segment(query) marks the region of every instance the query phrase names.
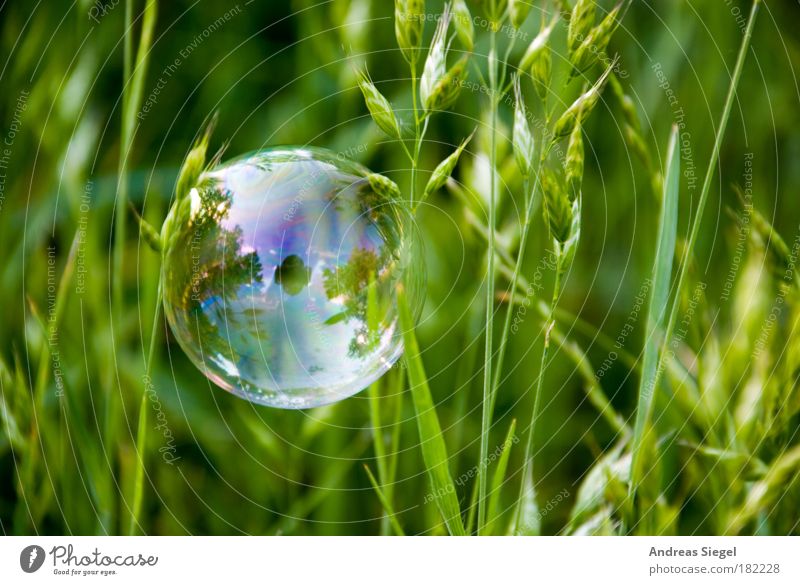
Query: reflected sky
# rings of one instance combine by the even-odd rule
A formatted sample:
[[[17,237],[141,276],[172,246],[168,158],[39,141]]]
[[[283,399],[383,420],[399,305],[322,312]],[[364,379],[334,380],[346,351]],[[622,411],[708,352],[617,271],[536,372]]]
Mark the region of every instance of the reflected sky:
[[[402,351],[394,299],[396,287],[408,262],[403,216],[398,203],[381,197],[372,190],[363,169],[323,151],[303,149],[263,151],[227,164],[210,173],[194,192],[188,217],[175,223],[183,227],[164,254],[165,308],[174,333],[193,362],[219,386],[251,401],[283,408],[304,408],[334,402],[362,390],[396,362]]]

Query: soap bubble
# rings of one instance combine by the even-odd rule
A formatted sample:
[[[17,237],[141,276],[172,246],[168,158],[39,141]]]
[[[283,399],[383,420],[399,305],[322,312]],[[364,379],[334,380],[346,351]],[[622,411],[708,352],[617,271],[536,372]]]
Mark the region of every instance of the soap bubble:
[[[199,184],[171,210],[164,236],[163,288],[165,312],[174,335],[193,363],[218,386],[250,401],[278,408],[307,408],[335,402],[359,392],[386,372],[399,358],[403,350],[396,303],[397,284],[403,280],[413,310],[420,308],[425,275],[409,212],[376,182],[371,186],[366,169],[324,150],[305,148],[287,148],[262,151],[225,164],[204,174]]]

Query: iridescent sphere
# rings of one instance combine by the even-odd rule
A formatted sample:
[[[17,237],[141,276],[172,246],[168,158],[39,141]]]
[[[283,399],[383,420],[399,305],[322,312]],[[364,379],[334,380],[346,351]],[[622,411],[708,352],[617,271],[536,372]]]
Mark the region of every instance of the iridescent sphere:
[[[242,157],[203,174],[197,186],[173,207],[165,225],[162,281],[166,316],[177,341],[195,365],[218,386],[252,402],[287,409],[309,408],[335,402],[361,391],[387,371],[403,353],[396,301],[397,286],[402,280],[413,310],[419,309],[424,281],[424,269],[407,208],[363,167],[323,150],[307,148],[276,148]]]

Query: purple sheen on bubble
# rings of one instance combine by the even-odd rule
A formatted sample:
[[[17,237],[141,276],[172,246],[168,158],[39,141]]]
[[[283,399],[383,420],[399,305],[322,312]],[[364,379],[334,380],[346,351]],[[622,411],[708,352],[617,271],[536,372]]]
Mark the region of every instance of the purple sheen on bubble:
[[[176,204],[171,212],[171,235],[166,239],[162,273],[166,316],[176,339],[194,364],[216,385],[249,401],[278,408],[308,408],[336,402],[361,391],[391,368],[403,352],[396,305],[397,284],[404,282],[413,306],[419,309],[424,286],[424,270],[408,212],[401,202],[375,192],[366,178],[370,171],[322,149],[279,148],[258,152],[224,164],[206,174],[191,192],[188,206]]]

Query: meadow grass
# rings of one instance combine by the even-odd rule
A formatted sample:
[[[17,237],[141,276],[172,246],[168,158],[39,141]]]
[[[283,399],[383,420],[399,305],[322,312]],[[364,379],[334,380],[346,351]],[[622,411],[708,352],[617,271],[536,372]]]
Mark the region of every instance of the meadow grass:
[[[206,75],[214,47],[191,58],[180,56],[212,15],[192,11],[186,33],[168,27],[175,9],[153,0],[130,1],[95,25],[82,14],[68,14],[73,30],[58,28],[58,9],[37,14],[34,26],[76,50],[42,53],[33,32],[2,51],[15,58],[4,76],[3,113],[13,116],[18,96],[29,96],[2,193],[0,244],[9,254],[0,276],[0,300],[8,311],[0,355],[0,464],[13,480],[0,495],[0,526],[4,533],[561,534],[796,534],[800,528],[800,421],[797,242],[786,219],[798,210],[784,201],[767,213],[766,191],[742,186],[740,200],[726,182],[741,182],[737,159],[770,138],[757,111],[752,143],[742,143],[735,99],[758,103],[753,84],[744,84],[751,45],[772,46],[769,34],[755,27],[758,0],[740,31],[722,6],[703,12],[728,49],[740,48],[725,97],[710,93],[714,125],[692,118],[696,158],[706,169],[697,200],[690,200],[683,132],[659,124],[653,111],[667,100],[648,66],[637,63],[628,27],[656,47],[665,41],[627,16],[645,9],[627,2],[482,3],[399,0],[387,17],[358,23],[380,9],[358,0],[333,3],[329,14],[298,1],[305,43],[269,67],[294,67],[295,83],[262,114],[247,70],[257,71],[265,47],[242,54],[242,64],[222,60],[216,74],[244,79],[231,104],[198,92],[192,114],[179,114],[167,91],[146,123],[137,117],[165,62],[183,59],[169,92]],[[184,358],[160,315],[159,231],[172,197],[182,198],[206,165],[208,141],[233,139],[232,151],[280,142],[304,143],[315,136],[336,151],[363,144],[370,167],[399,183],[426,242],[429,294],[419,326],[401,290],[397,299],[406,357],[363,395],[305,414],[253,408],[214,389]],[[728,276],[702,270],[710,237],[704,218],[718,173],[725,172],[721,191],[733,217],[724,235],[735,243],[713,253],[737,269],[723,297],[712,283]],[[630,290],[649,280],[641,321],[628,305],[636,292],[624,291],[621,309],[614,308],[608,282],[619,278],[620,248],[632,247]],[[291,125],[300,95],[340,96],[338,116],[352,121],[333,131],[330,111],[312,110]],[[317,61],[337,53],[337,40],[347,42],[357,74],[340,60],[317,72]],[[252,36],[253,18],[213,37],[221,44]],[[681,46],[658,57],[677,89]],[[196,130],[214,110],[220,110],[217,139]],[[616,263],[597,257],[603,220]],[[227,134],[240,125],[243,103],[262,121]],[[709,80],[729,62],[710,60],[700,66]],[[624,240],[625,226],[646,225],[633,246]],[[394,30],[396,39],[386,47],[368,33]],[[681,82],[685,102],[708,87]],[[460,259],[444,218],[451,219],[464,250]],[[337,22],[338,40],[322,33],[328,16]],[[228,91],[229,79],[209,82],[215,97]],[[129,200],[144,216],[133,234]],[[592,271],[601,273],[594,293],[586,293]],[[20,18],[11,8],[4,39]],[[168,166],[152,153],[166,143]],[[682,7],[663,8],[675,21]],[[682,42],[695,42],[678,26]]]

